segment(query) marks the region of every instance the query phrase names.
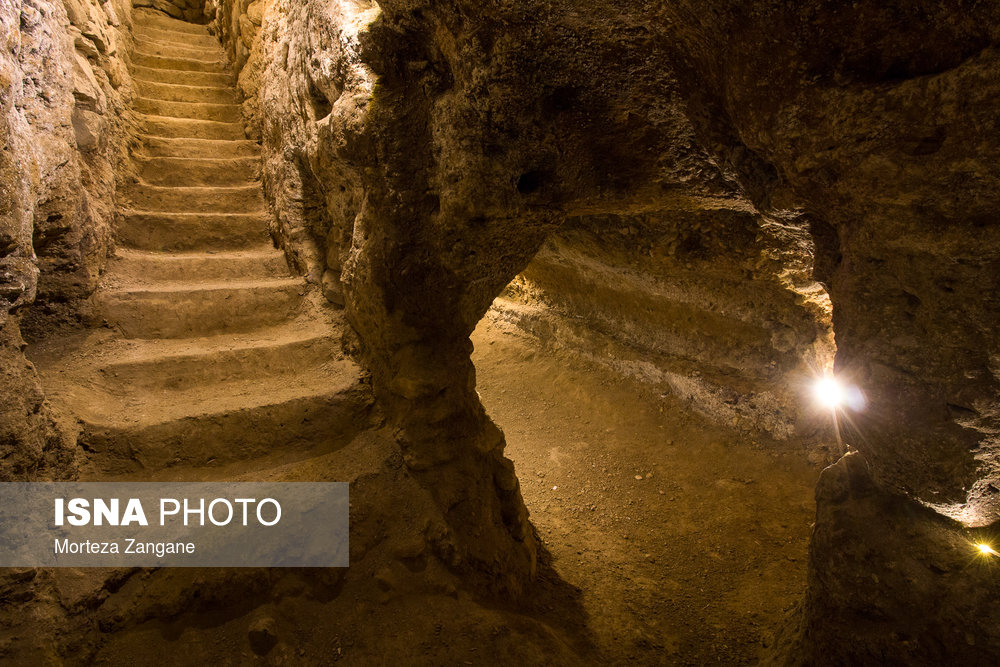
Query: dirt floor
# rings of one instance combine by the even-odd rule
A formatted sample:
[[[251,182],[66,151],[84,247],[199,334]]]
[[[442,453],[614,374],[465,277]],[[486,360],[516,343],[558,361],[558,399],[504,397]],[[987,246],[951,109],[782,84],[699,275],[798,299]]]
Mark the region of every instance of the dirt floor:
[[[808,462],[808,452],[799,444],[753,439],[710,423],[654,388],[614,376],[580,359],[542,349],[534,339],[497,328],[486,319],[473,336],[479,391],[489,413],[507,434],[507,455],[514,461],[531,518],[553,558],[554,568],[566,581],[581,588],[589,626],[601,652],[612,662],[691,665],[754,664],[765,654],[805,590],[807,550],[814,514],[813,490],[821,467]]]

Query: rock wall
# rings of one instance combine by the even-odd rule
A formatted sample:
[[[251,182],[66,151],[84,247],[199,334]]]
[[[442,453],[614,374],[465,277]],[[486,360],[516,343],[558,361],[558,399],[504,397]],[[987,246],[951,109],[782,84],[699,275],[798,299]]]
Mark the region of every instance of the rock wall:
[[[291,258],[334,303],[344,303],[381,404],[397,428],[397,438],[411,473],[433,495],[452,529],[442,560],[498,589],[517,594],[535,571],[536,547],[511,462],[503,457],[503,436],[486,416],[475,392],[469,335],[495,296],[537,248],[552,220],[536,214],[527,221],[534,231],[523,233],[523,217],[510,217],[502,228],[467,229],[468,209],[441,213],[443,206],[460,209],[485,203],[459,190],[435,195],[449,161],[435,159],[431,144],[439,141],[449,150],[456,148],[453,138],[431,138],[427,128],[410,127],[428,114],[446,81],[429,61],[436,53],[409,53],[409,39],[388,33],[366,43],[367,27],[380,13],[374,3],[235,3],[221,2],[216,26],[240,69],[239,79],[251,132],[263,138],[265,188],[277,214],[275,231]],[[486,280],[469,285],[478,261],[516,226],[520,251]],[[387,71],[376,93],[374,65]],[[416,67],[423,72],[418,84],[405,75]],[[253,18],[261,5],[260,29]]]
[[[136,8],[151,8],[162,12],[174,18],[196,23],[206,23],[214,14],[214,8],[215,0],[133,0],[132,6]]]
[[[542,343],[581,353],[614,372],[631,376],[679,397],[710,418],[753,434],[767,433],[776,438],[829,438],[829,415],[816,413],[808,383],[833,364],[833,342],[829,300],[823,287],[812,278],[812,240],[803,221],[768,219],[737,199],[691,200],[688,207],[636,215],[581,216],[569,218],[495,303],[489,315],[534,334]]]
[[[960,622],[992,596],[989,585],[957,593],[943,573],[961,571],[977,528],[996,527],[998,395],[997,206],[996,75],[1000,11],[989,3],[768,1],[609,4],[605,2],[431,3],[420,0],[330,3],[220,2],[217,25],[238,65],[252,127],[267,147],[267,192],[281,214],[274,224],[288,251],[334,301],[343,301],[384,404],[397,424],[406,459],[460,525],[493,526],[492,539],[465,542],[458,551],[481,566],[488,552],[504,553],[492,572],[523,572],[532,552],[514,477],[502,457],[502,439],[484,416],[475,395],[467,335],[501,289],[528,265],[526,279],[549,285],[548,299],[599,323],[609,315],[554,287],[584,275],[568,261],[599,269],[629,267],[691,287],[730,284],[743,272],[743,298],[684,311],[677,298],[629,306],[611,320],[617,330],[645,314],[620,340],[678,347],[738,388],[748,378],[774,382],[822,336],[786,285],[809,293],[795,245],[810,231],[816,276],[829,287],[837,342],[836,370],[866,391],[869,408],[845,422],[846,438],[860,453],[825,474],[813,550],[813,576],[799,656],[814,663],[835,664],[898,654],[902,636],[909,660],[934,663],[945,646],[968,659],[997,654],[996,625]],[[641,259],[646,235],[667,234],[675,223],[682,232],[681,253],[694,249],[728,259],[721,276],[671,262]],[[725,358],[726,337],[679,335],[649,313],[662,305],[712,331],[741,332],[736,358]],[[932,599],[956,617],[911,637],[912,611]],[[903,553],[865,508],[884,508],[915,540]],[[715,249],[697,228],[711,200],[726,201],[706,222],[724,230]],[[836,634],[874,615],[879,621],[859,640]],[[784,248],[784,261],[760,271],[753,257]],[[774,221],[788,228],[773,241],[755,238]],[[594,284],[607,298],[620,299],[623,287]],[[559,225],[565,225],[531,268],[529,262]],[[852,579],[862,567],[879,589]],[[780,325],[771,341],[755,330]],[[841,550],[861,554],[855,562],[837,558]]]
[[[112,232],[117,174],[128,147],[128,116],[125,111],[131,92],[125,61],[130,45],[130,0],[64,0],[8,0],[0,3],[0,260],[0,454],[0,481],[69,480],[79,474],[75,421],[53,413],[33,365],[25,358],[22,330],[38,338],[62,327],[76,325],[87,313],[87,298],[94,290],[113,242]],[[4,627],[3,650],[6,659],[15,637],[44,647],[58,626],[59,608],[41,581],[51,581],[52,571],[7,568],[0,576],[0,596],[4,601],[0,626]],[[24,632],[25,620],[48,627],[45,633]],[[50,646],[41,653],[52,657]]]
[[[964,517],[982,525],[998,518],[981,489],[991,479],[988,436],[997,380],[991,370],[997,342],[993,326],[998,305],[991,295],[994,229],[986,217],[997,197],[988,185],[996,175],[991,155],[998,149],[979,137],[997,122],[988,99],[1000,10],[970,3],[959,9],[928,1],[904,8],[862,3],[848,11],[833,11],[821,2],[793,10],[767,6],[756,12],[741,7],[723,11],[709,23],[722,34],[732,34],[734,53],[723,56],[707,33],[691,28],[679,34],[694,65],[687,75],[712,82],[716,97],[699,101],[711,107],[780,172],[782,180],[769,188],[771,200],[796,200],[837,233],[823,245],[835,311],[839,369],[866,387],[871,405],[858,427],[878,445],[863,449],[881,483],[934,504],[973,502]],[[779,26],[778,50],[794,67],[773,68],[773,54],[764,55],[756,45]],[[820,58],[810,44],[822,38],[830,45],[830,56]]]
[[[384,401],[401,420],[401,441],[412,469],[423,471],[444,505],[457,507],[475,495],[446,481],[453,465],[465,476],[503,480],[481,492],[502,499],[484,520],[489,524],[507,523],[516,544],[529,534],[508,462],[502,459],[502,438],[484,416],[475,391],[467,337],[499,292],[536,253],[549,232],[564,224],[523,276],[533,300],[542,296],[549,308],[507,307],[503,314],[526,328],[571,331],[582,317],[589,326],[562,341],[677,392],[724,421],[787,438],[802,419],[802,382],[830,356],[829,314],[822,291],[811,278],[811,241],[800,211],[766,209],[763,215],[743,193],[732,169],[720,164],[698,141],[671,80],[661,91],[646,88],[646,70],[619,89],[582,80],[616,45],[588,29],[583,36],[595,50],[580,49],[556,26],[538,26],[514,40],[505,22],[532,25],[530,7],[477,18],[362,2],[342,4],[222,1],[214,23],[237,68],[250,135],[262,137],[265,149],[265,184],[275,212],[274,230],[290,257],[333,302],[345,305]],[[553,78],[534,85],[537,63],[525,56],[530,52],[578,60],[544,62]],[[453,462],[466,454],[478,462]]]
[[[726,147],[725,137],[737,136],[781,176],[765,188],[770,202],[796,201],[815,216],[820,265],[828,275],[837,341],[837,371],[866,390],[869,408],[854,417],[847,436],[864,460],[827,470],[819,489],[804,655],[816,662],[834,664],[886,658],[929,664],[997,655],[1000,639],[992,625],[979,623],[995,593],[984,562],[977,563],[973,542],[994,533],[997,522],[997,395],[997,233],[997,143],[990,140],[998,121],[995,102],[1000,8],[976,3],[854,3],[849,9],[812,1],[793,8],[776,3],[711,3],[682,3],[672,10],[683,80],[689,80],[700,129]],[[932,606],[937,620],[918,628],[912,611]],[[868,631],[861,637],[845,632],[861,620]],[[900,532],[911,539],[903,550]],[[864,571],[872,584],[858,580]]]
[[[93,292],[112,243],[116,166],[126,151],[127,115],[124,109],[131,90],[125,65],[131,5],[127,0],[67,0],[63,2],[29,0],[3,3],[0,15],[5,43],[0,68],[0,92],[2,152],[0,159],[3,193],[0,203],[0,367],[4,374],[0,442],[7,465],[1,474],[8,479],[62,478],[74,474],[73,434],[57,426],[44,401],[44,394],[31,364],[23,356],[22,324],[26,332],[38,337],[55,327],[75,323],[86,311],[86,298]]]

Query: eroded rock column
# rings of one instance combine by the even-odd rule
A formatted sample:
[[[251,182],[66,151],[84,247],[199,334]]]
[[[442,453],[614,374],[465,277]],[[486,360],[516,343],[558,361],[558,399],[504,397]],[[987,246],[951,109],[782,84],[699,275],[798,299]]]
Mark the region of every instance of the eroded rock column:
[[[253,132],[260,132],[267,154],[264,180],[277,212],[276,231],[291,257],[332,302],[345,306],[381,404],[395,428],[408,470],[436,498],[450,531],[430,538],[439,557],[456,569],[484,577],[493,588],[517,595],[536,570],[537,547],[511,464],[503,455],[503,435],[485,414],[476,393],[469,336],[496,295],[529,260],[559,218],[554,211],[529,211],[524,201],[539,189],[536,159],[518,133],[531,118],[515,118],[510,107],[490,125],[479,123],[488,100],[470,95],[473,75],[455,44],[439,44],[430,35],[455,29],[431,13],[417,20],[409,10],[361,1],[340,4],[273,2],[261,9],[260,26],[238,6],[223,2],[218,24],[239,65]],[[495,156],[484,156],[470,146],[496,145]]]

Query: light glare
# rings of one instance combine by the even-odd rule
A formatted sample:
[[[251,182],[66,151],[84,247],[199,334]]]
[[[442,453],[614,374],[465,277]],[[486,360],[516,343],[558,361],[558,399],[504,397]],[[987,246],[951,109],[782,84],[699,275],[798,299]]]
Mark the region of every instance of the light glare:
[[[995,556],[993,557],[1000,556],[998,552],[993,549],[990,545],[984,543],[980,543],[976,545],[976,546],[980,553],[984,555]]]
[[[825,407],[832,410],[840,407],[845,403],[846,393],[844,387],[839,381],[832,377],[825,377],[817,382],[814,387],[814,394],[818,402]]]

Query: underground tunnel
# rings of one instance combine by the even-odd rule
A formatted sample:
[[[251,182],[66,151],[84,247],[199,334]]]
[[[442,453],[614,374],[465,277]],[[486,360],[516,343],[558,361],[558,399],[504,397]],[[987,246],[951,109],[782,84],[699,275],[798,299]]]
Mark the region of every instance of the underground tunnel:
[[[11,0],[0,3],[0,333],[0,655],[6,664],[939,665],[1000,659],[1000,332],[1000,106],[1000,5],[982,1],[673,0],[669,2],[345,0]],[[183,489],[346,489],[338,520],[307,522],[293,540],[265,532],[224,561],[70,558],[59,550],[65,505],[28,535],[29,494],[67,488],[162,494]],[[94,494],[92,536],[121,517]],[[31,559],[18,546],[36,539],[51,553]]]

